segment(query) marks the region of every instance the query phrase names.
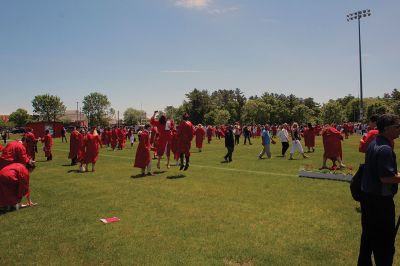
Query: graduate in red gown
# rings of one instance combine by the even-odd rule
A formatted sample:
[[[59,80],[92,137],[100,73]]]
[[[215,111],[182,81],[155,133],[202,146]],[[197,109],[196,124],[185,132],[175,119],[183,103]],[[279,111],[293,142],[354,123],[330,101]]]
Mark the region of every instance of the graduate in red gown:
[[[52,143],[53,145],[52,137],[48,129],[45,131],[45,135],[46,136],[42,137],[41,142],[44,143],[43,151],[45,152],[45,157],[47,158],[47,162],[48,161],[52,160],[53,157],[52,152]]]
[[[360,141],[359,148],[359,152],[364,153],[366,153],[367,150],[369,145],[376,137],[379,133],[379,132],[376,127],[377,126],[376,124],[379,117],[378,115],[372,115],[369,120],[369,129],[370,129],[366,135],[362,137],[362,138]]]
[[[27,128],[27,131],[24,136],[24,146],[25,146],[28,157],[32,159],[33,160],[35,160],[36,149],[37,141],[38,141],[35,136],[32,128]]]
[[[17,141],[12,141],[7,144],[3,149],[2,154],[0,158],[0,169],[10,164],[15,163],[27,164],[31,162],[31,159],[27,156],[26,149],[22,143],[23,142]]]
[[[124,130],[122,126],[119,128],[117,128],[118,144],[118,149],[121,150],[124,148],[125,138]]]
[[[160,162],[165,150],[167,150],[167,168],[170,168],[170,147],[167,146],[171,145],[171,142],[172,136],[171,132],[171,128],[174,126],[172,121],[171,120],[167,120],[165,115],[161,114],[157,120],[155,116],[158,112],[159,111],[155,111],[150,121],[151,125],[155,128],[157,128],[157,131],[159,135],[157,147],[157,155],[158,157],[157,168],[160,169]]]
[[[350,128],[348,123],[346,121],[345,124],[344,122],[342,126],[343,130],[343,134],[345,135],[345,139],[348,139],[350,132]]]
[[[181,161],[180,170],[184,169],[185,171],[189,168],[190,154],[191,142],[193,138],[194,134],[193,124],[189,120],[188,122],[189,116],[186,112],[182,117],[182,120],[179,126],[177,134],[178,139],[179,143],[180,161]],[[185,159],[185,165],[184,162],[184,157]]]
[[[0,142],[0,154],[4,148],[1,144]]]
[[[18,163],[13,163],[8,165],[0,170],[0,208],[5,209],[10,209],[10,207],[15,207],[17,210],[21,201],[26,196],[28,206],[32,206],[33,204],[30,199],[29,180],[29,175],[33,170],[35,168],[34,164],[30,164],[26,165]]]
[[[214,132],[214,128],[210,125],[208,125],[206,131],[208,144],[210,144],[211,143]]]
[[[171,131],[172,136],[171,143],[171,151],[172,151],[174,155],[174,159],[176,162],[176,166],[180,165],[179,164],[178,161],[180,157],[179,148],[179,141],[177,136],[177,132],[175,128],[174,127]]]
[[[114,151],[117,146],[118,142],[118,130],[116,126],[115,125],[111,132],[111,147]]]
[[[85,141],[85,156],[84,161],[86,165],[86,171],[88,171],[89,166],[87,165],[92,164],[92,172],[95,172],[95,165],[97,161],[98,158],[99,146],[102,147],[101,139],[97,132],[96,127],[92,127],[90,132],[86,134]]]
[[[140,168],[142,176],[145,176],[145,172],[147,167],[147,175],[153,175],[151,171],[151,164],[150,147],[151,149],[149,132],[150,126],[149,124],[146,124],[144,129],[139,131],[138,137],[139,139],[139,143],[136,152],[134,164],[134,167]]]
[[[341,142],[343,138],[342,134],[334,127],[327,125],[326,125],[324,129],[322,131],[322,135],[324,150],[323,161],[322,168],[327,168],[327,167],[326,163],[328,158],[329,159],[333,161],[334,166],[337,160],[341,168],[345,167],[345,166],[342,161],[342,151]]]
[[[305,145],[308,149],[308,152],[311,152],[311,148],[313,153],[315,151],[314,146],[315,148],[315,131],[311,123],[308,123],[308,127],[304,129],[303,133],[305,144]]]
[[[86,170],[84,166],[85,166],[86,147],[85,146],[86,137],[86,133],[84,129],[81,129],[79,133],[80,133],[78,139],[78,153],[77,160],[80,164],[80,171],[83,172]]]
[[[199,150],[200,153],[202,150],[204,138],[206,133],[205,130],[201,124],[199,124],[196,128],[195,132],[196,140],[196,148],[200,149]]]
[[[76,129],[76,127],[74,127],[73,130],[70,135],[70,150],[68,158],[71,159],[71,165],[76,165],[78,161],[78,155],[81,138],[80,134]]]

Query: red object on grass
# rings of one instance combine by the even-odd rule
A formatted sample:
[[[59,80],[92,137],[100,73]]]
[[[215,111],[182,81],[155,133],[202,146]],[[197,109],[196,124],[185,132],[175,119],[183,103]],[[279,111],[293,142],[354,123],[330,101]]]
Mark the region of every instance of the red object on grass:
[[[107,224],[107,223],[111,223],[120,221],[120,218],[116,217],[113,217],[109,218],[104,218],[100,219],[100,221]]]

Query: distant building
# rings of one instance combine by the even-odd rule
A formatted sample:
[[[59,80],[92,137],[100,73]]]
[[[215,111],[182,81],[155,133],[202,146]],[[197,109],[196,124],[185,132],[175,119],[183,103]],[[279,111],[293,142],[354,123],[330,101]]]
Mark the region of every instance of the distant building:
[[[0,115],[0,119],[5,123],[7,123],[9,120],[9,115]]]
[[[64,116],[60,117],[60,120],[68,123],[65,124],[77,125],[82,126],[88,126],[88,120],[86,116],[81,112],[77,112],[77,110],[66,110]]]

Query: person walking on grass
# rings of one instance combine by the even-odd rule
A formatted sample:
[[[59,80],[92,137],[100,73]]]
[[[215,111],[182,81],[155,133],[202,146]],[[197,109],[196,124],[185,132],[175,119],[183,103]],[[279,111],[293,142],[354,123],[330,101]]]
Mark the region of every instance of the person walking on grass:
[[[66,130],[64,126],[63,126],[61,130],[62,142],[64,142],[64,139],[67,144],[66,131]]]
[[[198,148],[198,151],[201,152],[202,150],[204,138],[206,133],[205,130],[201,124],[198,124],[198,125],[195,130],[196,142],[196,148]]]
[[[300,140],[301,142],[301,134],[299,130],[298,124],[295,121],[292,125],[291,132],[292,144],[292,148],[290,154],[289,160],[293,160],[293,155],[297,148],[305,160],[306,157],[307,158],[309,157],[305,155]]]
[[[261,151],[259,155],[259,159],[262,159],[263,155],[266,154],[269,160],[271,157],[270,145],[271,143],[275,144],[275,142],[271,139],[271,135],[269,130],[269,126],[267,123],[262,129],[261,135],[262,139],[263,150]]]
[[[43,151],[45,152],[45,156],[47,159],[47,161],[51,161],[53,159],[52,150],[53,140],[52,142],[52,137],[48,129],[46,130],[45,131],[45,135],[41,140],[42,143],[44,143]]]
[[[225,146],[227,149],[227,153],[224,157],[225,162],[232,162],[232,156],[234,149],[235,143],[234,136],[232,128],[232,126],[228,126],[225,135]]]
[[[246,145],[246,140],[248,140],[250,146],[251,144],[252,146],[250,135],[251,137],[251,132],[249,128],[251,126],[245,126],[243,129],[244,141],[244,145]]]
[[[282,148],[281,153],[282,157],[283,157],[287,156],[285,154],[289,147],[289,134],[286,128],[287,128],[288,125],[285,122],[284,124],[279,126],[279,131],[278,129],[277,135],[281,142]]]

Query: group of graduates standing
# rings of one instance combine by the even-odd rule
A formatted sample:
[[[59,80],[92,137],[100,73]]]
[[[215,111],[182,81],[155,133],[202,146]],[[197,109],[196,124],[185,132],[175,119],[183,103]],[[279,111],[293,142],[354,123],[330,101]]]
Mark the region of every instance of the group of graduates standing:
[[[156,118],[158,111],[155,111],[150,120],[150,124],[146,124],[144,127],[139,129],[138,134],[139,144],[137,149],[134,163],[134,167],[140,168],[142,176],[146,175],[146,169],[147,171],[147,175],[153,175],[151,168],[151,150],[153,150],[155,155],[158,159],[156,168],[161,169],[161,160],[164,154],[166,154],[167,160],[167,168],[170,168],[170,157],[172,152],[177,165],[180,164],[180,170],[185,170],[189,169],[191,144],[193,137],[198,134],[199,131],[195,130],[192,124],[189,120],[189,116],[186,112],[182,117],[182,120],[178,126],[175,126],[174,121],[166,118],[165,114],[159,114],[158,118]],[[202,142],[200,143],[196,143],[196,147],[201,150],[202,146]],[[202,134],[204,139],[205,132]]]

